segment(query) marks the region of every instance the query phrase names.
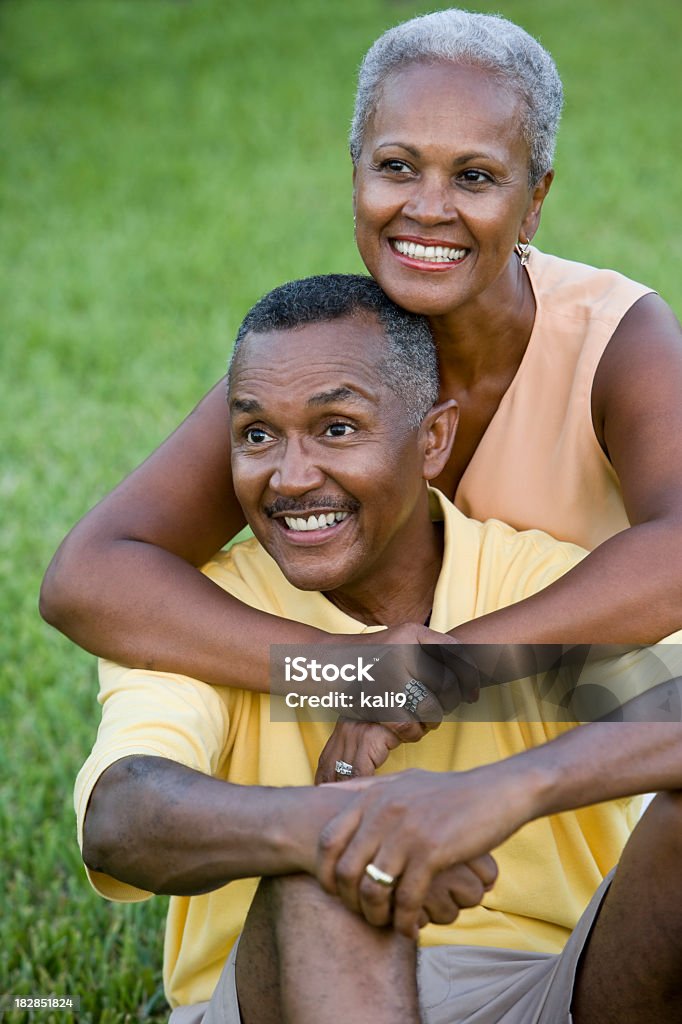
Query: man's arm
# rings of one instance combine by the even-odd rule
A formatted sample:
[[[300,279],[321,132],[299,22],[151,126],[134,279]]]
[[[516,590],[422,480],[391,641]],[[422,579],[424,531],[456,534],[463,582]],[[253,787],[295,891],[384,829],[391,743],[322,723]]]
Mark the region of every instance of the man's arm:
[[[338,893],[350,909],[358,910],[377,924],[392,921],[397,930],[411,937],[416,933],[417,912],[432,878],[446,865],[492,851],[527,822],[544,816],[634,794],[682,788],[682,725],[674,722],[599,722],[577,727],[559,738],[508,759],[467,772],[441,774],[418,771],[389,776],[360,793],[360,798],[322,829],[317,874],[327,891]],[[400,880],[393,892],[376,885],[363,872],[370,861]]]
[[[89,868],[151,892],[186,896],[209,891],[237,878],[305,872],[314,873],[318,837],[323,825],[351,802],[355,795],[350,789],[301,787],[277,788],[233,785],[158,756],[125,756],[103,772],[92,793],[85,820],[83,838],[83,859]]]
[[[150,892],[190,896],[213,890],[237,878],[315,872],[317,844],[322,826],[357,796],[352,787],[296,788],[245,787],[218,780],[166,759],[149,756],[127,756],[105,770],[93,790],[84,825],[83,857],[88,867]],[[466,864],[453,865],[433,878],[416,916],[420,928],[429,922],[449,923],[457,917],[461,907],[476,906],[494,883],[497,873],[495,861],[487,854]]]

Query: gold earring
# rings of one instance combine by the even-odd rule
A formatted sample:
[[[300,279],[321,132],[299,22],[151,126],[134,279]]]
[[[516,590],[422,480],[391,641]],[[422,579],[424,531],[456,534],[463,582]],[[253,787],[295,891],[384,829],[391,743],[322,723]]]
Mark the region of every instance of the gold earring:
[[[521,266],[525,267],[529,261],[531,245],[530,241],[523,243],[520,240],[515,247],[515,251],[520,259]]]

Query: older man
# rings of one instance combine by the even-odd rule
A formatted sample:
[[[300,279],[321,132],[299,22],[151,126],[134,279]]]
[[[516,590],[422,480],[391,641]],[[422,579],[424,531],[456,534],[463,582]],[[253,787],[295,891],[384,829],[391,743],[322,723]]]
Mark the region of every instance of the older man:
[[[311,786],[330,726],[309,720],[274,721],[281,697],[208,686],[194,679],[101,665],[102,725],[93,751],[78,777],[76,802],[83,853],[94,887],[110,898],[135,901],[155,892],[172,893],[165,947],[165,978],[176,1021],[313,1024],[459,1021],[554,1024],[568,1020],[578,959],[589,939],[573,1001],[576,1022],[608,1021],[614,989],[631,1009],[628,1022],[675,1019],[671,1004],[682,945],[682,897],[677,883],[682,847],[680,729],[676,725],[596,723],[572,729],[546,721],[450,723],[387,755],[388,777],[342,786]],[[425,322],[396,308],[369,279],[333,275],[285,285],[257,303],[240,328],[229,378],[234,485],[256,539],[234,547],[204,570],[220,585],[253,606],[359,639],[381,626],[427,621],[439,632],[541,590],[581,558],[581,551],[536,532],[519,534],[502,524],[470,522],[426,482],[438,480],[453,442],[457,415],[452,401],[439,405],[435,354]],[[606,882],[585,912],[590,897],[620,856],[638,814],[629,794],[664,789],[638,826],[602,908]],[[426,948],[417,963],[417,930]]]

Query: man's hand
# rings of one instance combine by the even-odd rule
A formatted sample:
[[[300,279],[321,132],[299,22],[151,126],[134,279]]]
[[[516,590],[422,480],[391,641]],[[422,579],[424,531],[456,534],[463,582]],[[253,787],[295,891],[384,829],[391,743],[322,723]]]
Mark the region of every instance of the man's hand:
[[[429,887],[424,905],[418,915],[417,924],[420,929],[429,923],[445,925],[450,924],[459,916],[460,910],[480,904],[486,892],[492,889],[498,874],[497,864],[492,856],[484,855],[464,864],[457,864],[437,874]]]
[[[332,734],[321,752],[315,778],[316,785],[347,780],[350,776],[338,775],[335,770],[336,762],[343,761],[352,766],[352,777],[370,777],[386,760],[390,752],[402,743],[418,742],[430,730],[437,727],[437,723],[407,722],[389,722],[385,723],[363,722],[340,717]]]
[[[338,775],[335,770],[336,761],[343,761],[352,766],[352,777],[361,777],[372,776],[377,768],[385,762],[391,750],[398,746],[401,741],[394,731],[381,723],[362,722],[341,718],[337,722],[332,734],[321,752],[315,777],[315,785],[347,780],[349,776]],[[422,736],[424,731],[419,723],[414,723]]]
[[[440,872],[488,854],[530,818],[530,805],[513,771],[500,772],[499,766],[487,766],[464,773],[435,773],[413,770],[379,779],[359,792],[356,799],[321,830],[316,877],[327,891],[338,894],[348,908],[360,913],[371,923],[392,923],[397,931],[409,937],[416,937],[431,886]],[[396,886],[388,887],[373,880],[365,871],[369,862],[396,879]]]

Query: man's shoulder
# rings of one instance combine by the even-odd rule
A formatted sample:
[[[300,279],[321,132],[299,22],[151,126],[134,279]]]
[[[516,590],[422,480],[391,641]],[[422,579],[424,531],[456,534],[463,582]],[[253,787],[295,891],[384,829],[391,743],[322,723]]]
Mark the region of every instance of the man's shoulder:
[[[201,568],[202,573],[223,589],[245,603],[259,607],[269,606],[274,603],[278,607],[283,602],[287,602],[297,591],[289,584],[276,563],[256,539],[252,537],[234,544],[227,550],[219,552]]]
[[[553,560],[560,566],[567,564],[576,564],[588,554],[587,550],[571,542],[559,540],[544,531],[537,529],[518,530],[508,524],[496,519],[490,519],[477,524],[480,530],[481,544],[506,555],[507,558],[513,558],[533,560],[539,558]]]
[[[202,572],[228,593],[243,603],[256,609],[333,632],[344,633],[363,632],[362,624],[350,618],[327,599],[319,591],[301,590],[290,583],[274,560],[255,538],[234,544],[228,551],[222,551],[202,567]]]
[[[232,544],[228,549],[222,550],[215,555],[201,567],[201,571],[219,585],[225,584],[225,588],[236,579],[242,579],[254,573],[263,574],[269,574],[272,567],[279,572],[276,565],[254,536]]]
[[[448,497],[437,491],[435,495],[448,532],[457,535],[462,535],[469,544],[475,543],[480,550],[506,557],[525,558],[547,557],[555,558],[558,564],[568,563],[575,564],[587,555],[586,549],[567,541],[559,540],[544,531],[536,529],[519,530],[500,520],[492,518],[484,521],[476,520],[465,515]]]
[[[455,587],[463,594],[468,594],[468,618],[482,615],[535,594],[562,576],[586,556],[586,550],[568,542],[560,541],[540,530],[519,531],[505,523],[493,518],[482,522],[467,517],[440,493],[438,497],[446,525],[446,543],[443,578],[448,581],[448,590]],[[463,620],[467,610],[462,608],[457,616]]]

